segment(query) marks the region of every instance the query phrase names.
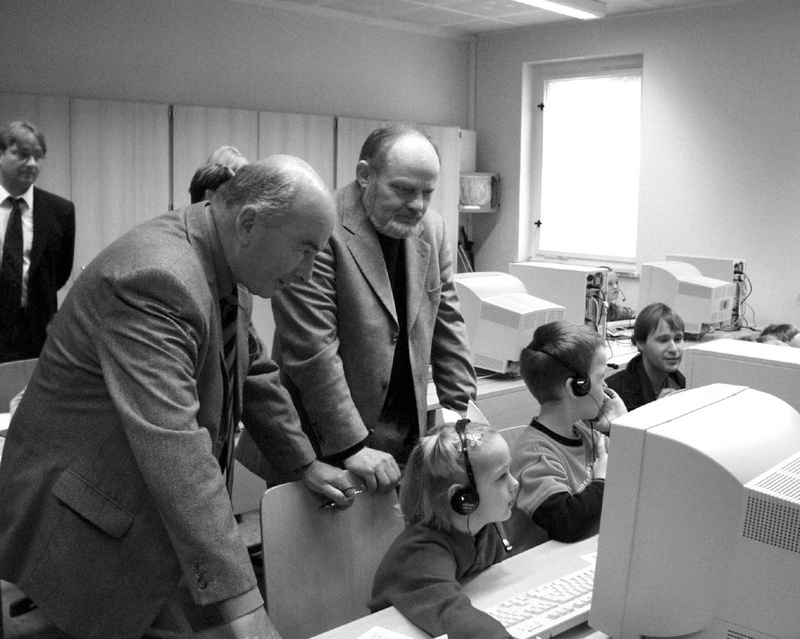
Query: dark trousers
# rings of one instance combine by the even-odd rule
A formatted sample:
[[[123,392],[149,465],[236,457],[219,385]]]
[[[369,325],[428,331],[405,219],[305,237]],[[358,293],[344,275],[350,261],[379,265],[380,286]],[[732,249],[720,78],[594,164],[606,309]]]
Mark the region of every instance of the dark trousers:
[[[385,452],[390,453],[401,467],[405,466],[411,451],[419,438],[419,427],[415,401],[413,395],[404,402],[394,401],[387,401],[375,426],[368,443],[369,447]]]
[[[20,308],[16,317],[10,322],[10,326],[0,329],[0,363],[36,358],[40,356],[40,349],[36,346],[32,337],[32,328],[27,309]]]

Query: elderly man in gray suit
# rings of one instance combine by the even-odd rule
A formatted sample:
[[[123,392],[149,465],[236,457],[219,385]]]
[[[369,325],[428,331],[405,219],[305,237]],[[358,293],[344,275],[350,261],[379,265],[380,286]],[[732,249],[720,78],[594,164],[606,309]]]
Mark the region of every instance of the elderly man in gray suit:
[[[63,631],[78,638],[185,637],[213,627],[231,637],[278,637],[265,612],[248,552],[237,527],[221,467],[232,462],[232,426],[240,417],[263,454],[286,474],[303,480],[310,489],[340,504],[347,504],[345,472],[319,461],[301,428],[295,409],[250,322],[253,294],[265,297],[310,277],[315,254],[327,243],[336,215],[331,195],[313,169],[297,158],[276,156],[243,168],[217,191],[211,200],[151,219],[107,247],[81,274],[56,318],[26,392],[10,424],[0,468],[0,577],[18,584]]]
[[[424,130],[410,123],[387,123],[371,133],[363,145],[355,171],[355,181],[335,192],[338,220],[328,245],[317,255],[313,276],[305,283],[282,292],[273,299],[276,328],[274,354],[303,421],[303,425],[323,459],[341,465],[360,477],[370,490],[390,490],[398,481],[401,467],[426,425],[428,365],[442,406],[463,413],[476,394],[476,381],[453,280],[453,262],[442,217],[427,208],[441,169],[438,152]],[[253,468],[246,439],[242,439],[240,459]],[[259,470],[269,480],[271,470],[263,464]]]

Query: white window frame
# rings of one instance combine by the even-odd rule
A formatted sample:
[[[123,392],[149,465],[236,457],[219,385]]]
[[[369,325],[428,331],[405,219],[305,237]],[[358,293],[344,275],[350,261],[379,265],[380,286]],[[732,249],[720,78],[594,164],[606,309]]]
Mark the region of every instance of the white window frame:
[[[643,57],[638,55],[525,64],[523,76],[523,101],[521,134],[522,144],[520,184],[520,227],[518,251],[518,258],[551,261],[562,263],[592,265],[602,264],[611,266],[620,273],[633,275],[636,271],[636,257],[600,255],[581,253],[539,251],[539,233],[535,221],[540,219],[541,207],[541,196],[543,117],[539,105],[544,103],[545,84],[549,80],[588,77],[597,77],[615,75],[641,75],[643,83]]]

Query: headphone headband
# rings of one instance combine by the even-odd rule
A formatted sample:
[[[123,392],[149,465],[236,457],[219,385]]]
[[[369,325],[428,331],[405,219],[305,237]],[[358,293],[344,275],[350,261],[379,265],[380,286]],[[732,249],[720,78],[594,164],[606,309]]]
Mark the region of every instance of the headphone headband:
[[[469,515],[477,509],[480,501],[472,467],[469,459],[468,450],[468,440],[466,432],[467,424],[471,421],[468,419],[459,419],[456,423],[455,430],[459,438],[466,471],[469,483],[468,487],[459,488],[452,496],[450,501],[452,509],[457,513],[461,515]]]
[[[575,395],[581,397],[587,395],[591,389],[591,381],[586,373],[582,373],[567,363],[562,359],[554,354],[539,348],[532,348],[531,350],[545,354],[557,361],[574,375],[571,386]]]
[[[465,466],[470,486],[476,489],[476,484],[472,468],[468,454],[468,442],[466,432],[467,424],[471,421],[468,419],[461,419],[457,421],[455,430],[459,436],[461,443],[462,454],[464,458]]]

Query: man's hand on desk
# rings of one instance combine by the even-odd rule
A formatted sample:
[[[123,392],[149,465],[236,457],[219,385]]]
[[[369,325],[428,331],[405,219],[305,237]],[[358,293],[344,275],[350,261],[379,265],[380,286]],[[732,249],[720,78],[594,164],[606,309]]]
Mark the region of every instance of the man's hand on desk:
[[[364,447],[344,461],[344,467],[364,482],[369,493],[381,492],[386,493],[395,488],[400,478],[400,469],[392,455],[372,448]]]

